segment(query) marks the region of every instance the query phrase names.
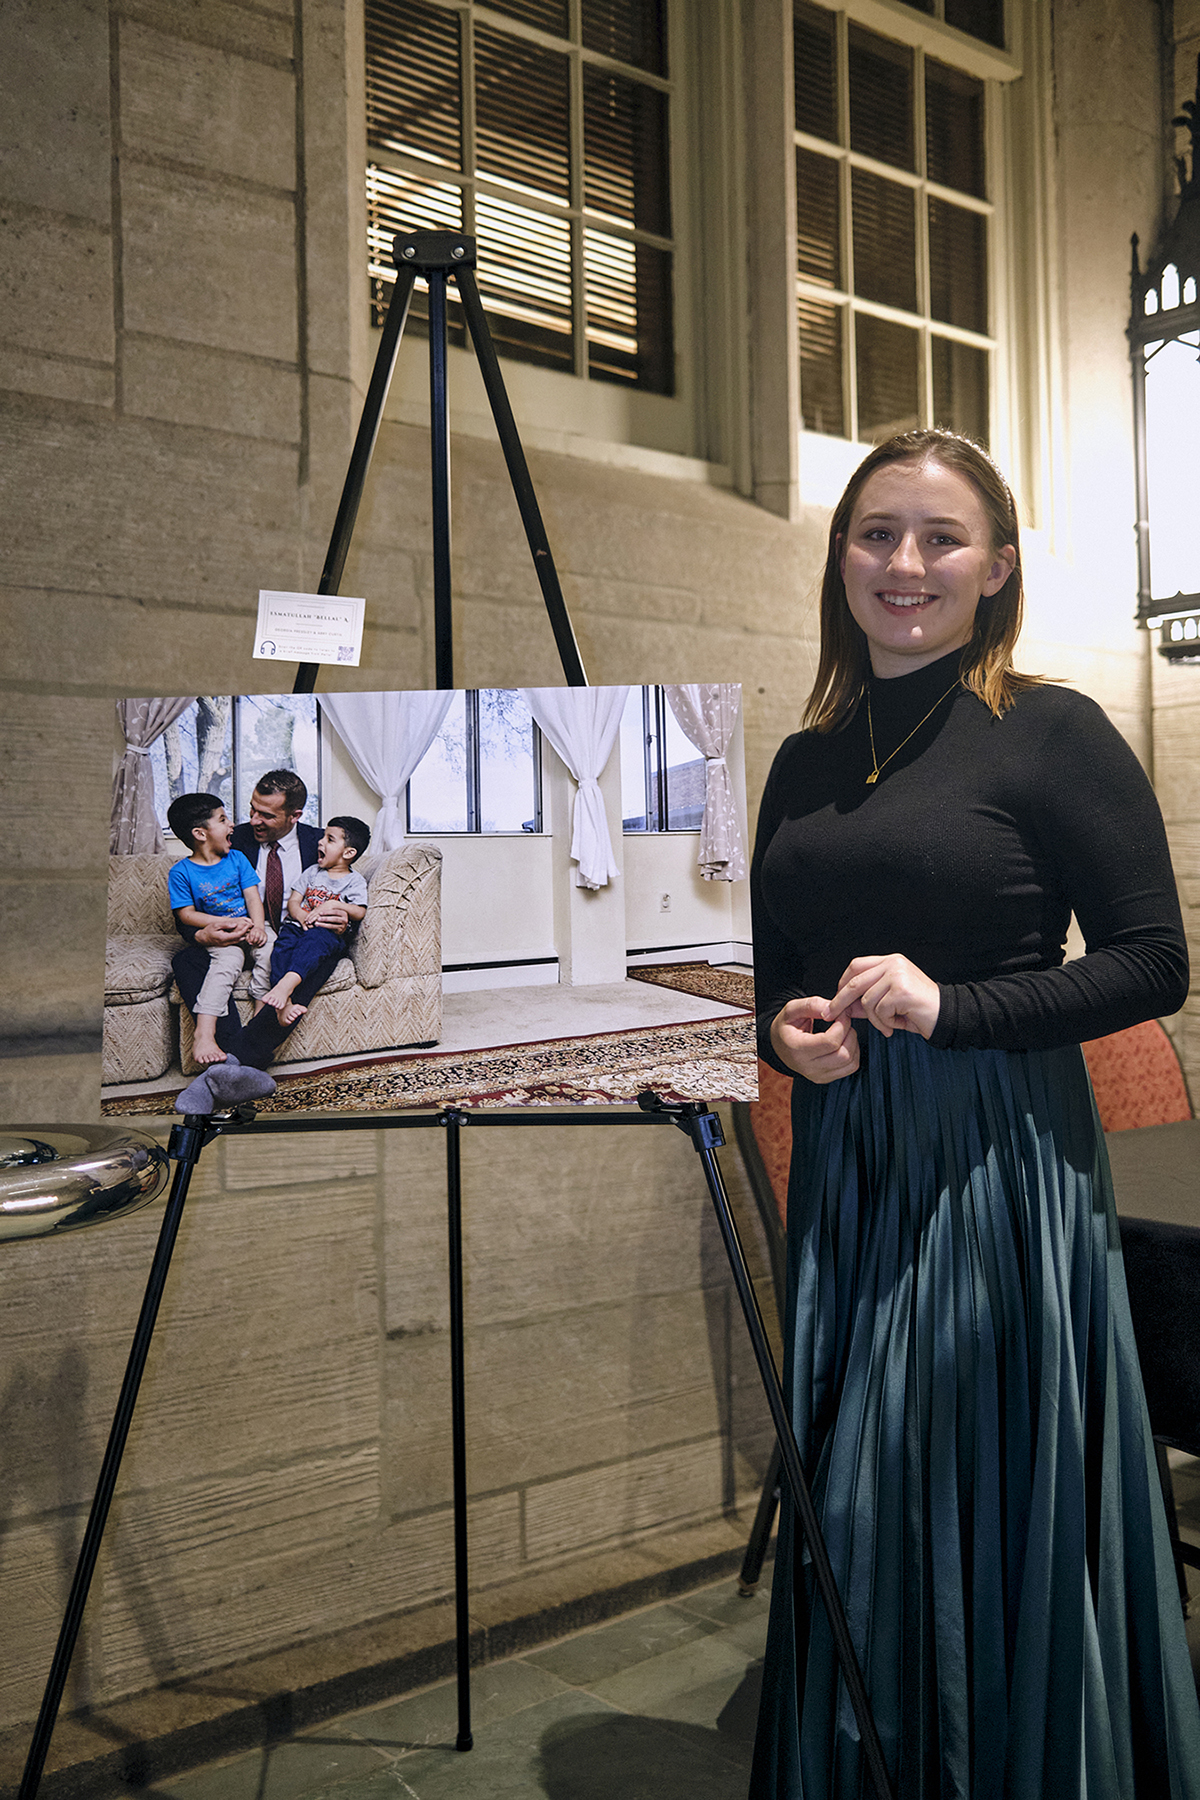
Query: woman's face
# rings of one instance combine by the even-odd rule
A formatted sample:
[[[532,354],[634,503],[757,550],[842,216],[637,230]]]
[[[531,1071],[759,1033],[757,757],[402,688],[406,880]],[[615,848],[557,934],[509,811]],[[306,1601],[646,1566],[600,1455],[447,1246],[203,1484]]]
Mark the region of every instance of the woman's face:
[[[873,673],[886,678],[911,672],[970,642],[979,598],[997,593],[1016,565],[1014,547],[992,549],[990,521],[971,481],[933,461],[886,464],[866,480],[840,545],[840,565],[851,615],[866,634]]]

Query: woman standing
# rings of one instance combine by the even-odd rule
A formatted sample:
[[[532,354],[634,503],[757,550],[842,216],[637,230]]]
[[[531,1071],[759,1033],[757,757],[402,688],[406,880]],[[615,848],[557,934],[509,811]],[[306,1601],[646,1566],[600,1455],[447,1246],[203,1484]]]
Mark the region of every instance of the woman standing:
[[[1161,816],[1136,758],[1093,701],[1012,670],[1022,606],[1018,527],[1010,491],[982,450],[949,432],[919,431],[890,440],[864,458],[833,516],[821,606],[821,657],[802,732],[782,745],[764,792],[752,878],[761,1054],[794,1079],[785,1389],[899,1800],[1198,1800],[1200,1725],[1130,1324],[1108,1168],[1079,1042],[1179,1009],[1187,993],[1186,951]],[[856,1728],[789,1507],[783,1509],[751,1800],[855,1800],[867,1790]],[[1087,955],[1062,963],[1071,909],[1085,932]]]

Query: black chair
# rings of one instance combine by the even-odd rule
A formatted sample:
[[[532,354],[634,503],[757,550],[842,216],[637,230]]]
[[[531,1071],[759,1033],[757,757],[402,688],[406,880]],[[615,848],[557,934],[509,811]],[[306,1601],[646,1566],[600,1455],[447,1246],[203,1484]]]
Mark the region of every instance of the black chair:
[[[1167,1451],[1170,1447],[1200,1457],[1200,1227],[1122,1216],[1119,1222],[1132,1315],[1181,1598],[1186,1615],[1188,1604],[1186,1566],[1200,1569],[1200,1548],[1180,1539]]]

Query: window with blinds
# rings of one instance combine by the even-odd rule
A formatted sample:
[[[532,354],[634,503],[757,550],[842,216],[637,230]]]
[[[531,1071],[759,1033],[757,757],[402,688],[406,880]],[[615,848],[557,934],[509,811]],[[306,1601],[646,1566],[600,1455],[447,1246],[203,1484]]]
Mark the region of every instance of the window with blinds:
[[[667,394],[674,391],[673,287],[666,0],[495,0],[485,9],[468,0],[366,0],[368,249],[373,323],[381,323],[395,278],[389,249],[395,232],[416,229],[462,230],[477,237],[479,287],[499,353],[575,374]],[[464,342],[462,319],[451,302],[451,336]],[[412,317],[423,311],[418,291]]]
[[[1004,26],[1004,0],[903,0],[912,10],[935,17],[973,37],[1002,49],[1005,43]]]
[[[920,50],[889,40],[806,0],[794,0],[798,249],[797,290],[801,357],[801,405],[805,430],[870,442],[922,424],[944,425],[988,442],[992,358],[989,234],[993,209],[987,195],[984,83]],[[938,0],[938,16],[993,43],[1002,7]]]

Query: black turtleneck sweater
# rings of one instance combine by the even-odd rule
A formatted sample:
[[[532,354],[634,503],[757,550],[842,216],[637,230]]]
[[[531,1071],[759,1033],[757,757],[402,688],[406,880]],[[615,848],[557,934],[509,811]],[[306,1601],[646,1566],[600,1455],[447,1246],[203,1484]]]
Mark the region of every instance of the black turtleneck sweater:
[[[781,1069],[769,1042],[770,1024],[787,999],[809,995],[831,998],[855,955],[902,953],[940,985],[940,1014],[930,1041],[936,1048],[1033,1050],[1084,1041],[1180,1008],[1187,994],[1187,953],[1163,824],[1152,789],[1135,756],[1095,702],[1069,689],[1047,686],[1026,691],[999,720],[968,690],[956,688],[887,763],[873,787],[866,701],[840,731],[790,736],[777,755],[764,792],[751,874],[760,1052]],[[875,747],[882,762],[953,682],[960,653],[956,652],[907,676],[869,682]],[[1086,938],[1087,955],[1064,964],[1063,947],[1072,909]]]

